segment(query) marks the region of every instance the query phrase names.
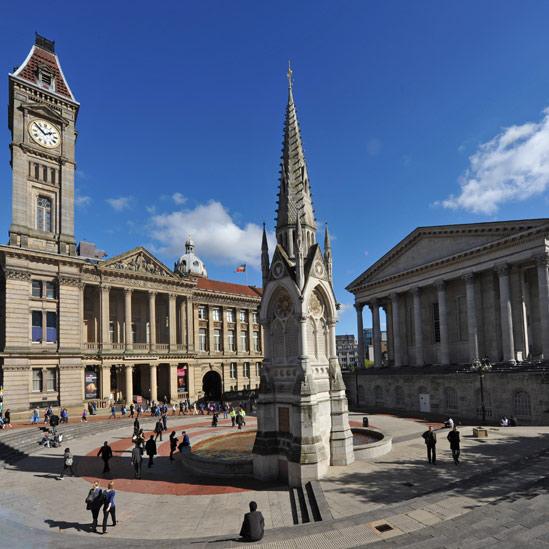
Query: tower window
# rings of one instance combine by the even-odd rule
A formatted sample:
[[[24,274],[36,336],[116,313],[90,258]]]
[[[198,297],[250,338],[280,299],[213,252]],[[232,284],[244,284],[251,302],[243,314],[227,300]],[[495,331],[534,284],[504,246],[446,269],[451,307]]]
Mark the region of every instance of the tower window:
[[[43,88],[50,91],[55,91],[55,79],[52,73],[42,68],[38,69],[38,84]]]
[[[36,228],[41,231],[52,232],[51,219],[51,200],[48,198],[40,195],[37,199],[36,216]]]

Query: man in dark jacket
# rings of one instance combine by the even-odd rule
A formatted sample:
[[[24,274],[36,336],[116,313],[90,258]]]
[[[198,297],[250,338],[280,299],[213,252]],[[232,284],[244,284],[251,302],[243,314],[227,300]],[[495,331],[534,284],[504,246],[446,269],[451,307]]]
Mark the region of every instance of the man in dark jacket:
[[[156,443],[153,435],[150,435],[150,439],[146,442],[145,449],[146,452],[149,457],[148,468],[152,467],[154,455],[156,455],[157,451]]]
[[[162,437],[163,425],[162,421],[160,419],[156,422],[154,430],[155,434],[156,435],[154,439],[156,441],[159,437],[161,442],[162,441]],[[152,439],[152,434],[151,437]]]
[[[136,443],[135,447],[133,448],[131,458],[131,462],[134,468],[134,475],[136,479],[140,479],[141,477],[142,456],[142,452],[140,446]]]
[[[257,503],[253,501],[249,503],[250,512],[245,514],[243,523],[241,528],[240,535],[245,541],[258,541],[262,539],[264,535],[264,519],[261,512],[257,511]]]
[[[459,464],[460,450],[460,434],[455,425],[452,430],[448,433],[447,438],[450,443],[450,446],[454,462],[457,466]]]
[[[436,433],[432,431],[432,426],[429,426],[428,431],[424,432],[422,436],[424,439],[427,449],[427,455],[429,463],[436,464],[436,444],[437,440],[436,437]]]
[[[103,447],[100,448],[98,453],[97,456],[102,458],[104,462],[104,466],[103,473],[105,473],[110,472],[109,461],[112,458],[113,454],[111,447],[109,446],[107,441],[105,441]]]

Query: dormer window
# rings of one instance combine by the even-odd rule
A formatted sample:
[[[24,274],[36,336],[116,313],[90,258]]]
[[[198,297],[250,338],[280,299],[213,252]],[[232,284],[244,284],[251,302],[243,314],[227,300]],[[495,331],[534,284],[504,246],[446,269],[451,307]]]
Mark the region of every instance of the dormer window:
[[[55,91],[55,78],[53,74],[48,70],[42,67],[39,67],[37,77],[38,83],[41,87],[49,91]]]

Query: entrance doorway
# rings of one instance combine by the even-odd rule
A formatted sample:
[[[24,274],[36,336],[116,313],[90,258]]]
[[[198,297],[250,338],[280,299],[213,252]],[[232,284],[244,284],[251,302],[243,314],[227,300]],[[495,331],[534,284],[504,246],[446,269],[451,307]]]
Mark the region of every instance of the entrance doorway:
[[[419,406],[420,412],[428,413],[431,411],[430,402],[430,394],[423,393],[419,393]]]
[[[204,398],[207,400],[221,401],[222,393],[222,388],[221,377],[219,373],[213,370],[206,373],[203,378],[202,389],[204,393]]]

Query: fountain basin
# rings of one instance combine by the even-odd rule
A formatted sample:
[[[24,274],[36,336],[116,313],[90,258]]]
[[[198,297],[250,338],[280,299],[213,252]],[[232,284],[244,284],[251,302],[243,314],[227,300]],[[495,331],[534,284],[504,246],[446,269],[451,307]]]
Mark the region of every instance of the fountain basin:
[[[353,446],[355,459],[362,460],[375,458],[389,453],[392,449],[392,437],[386,436],[382,432],[366,428],[351,428],[353,435]]]

